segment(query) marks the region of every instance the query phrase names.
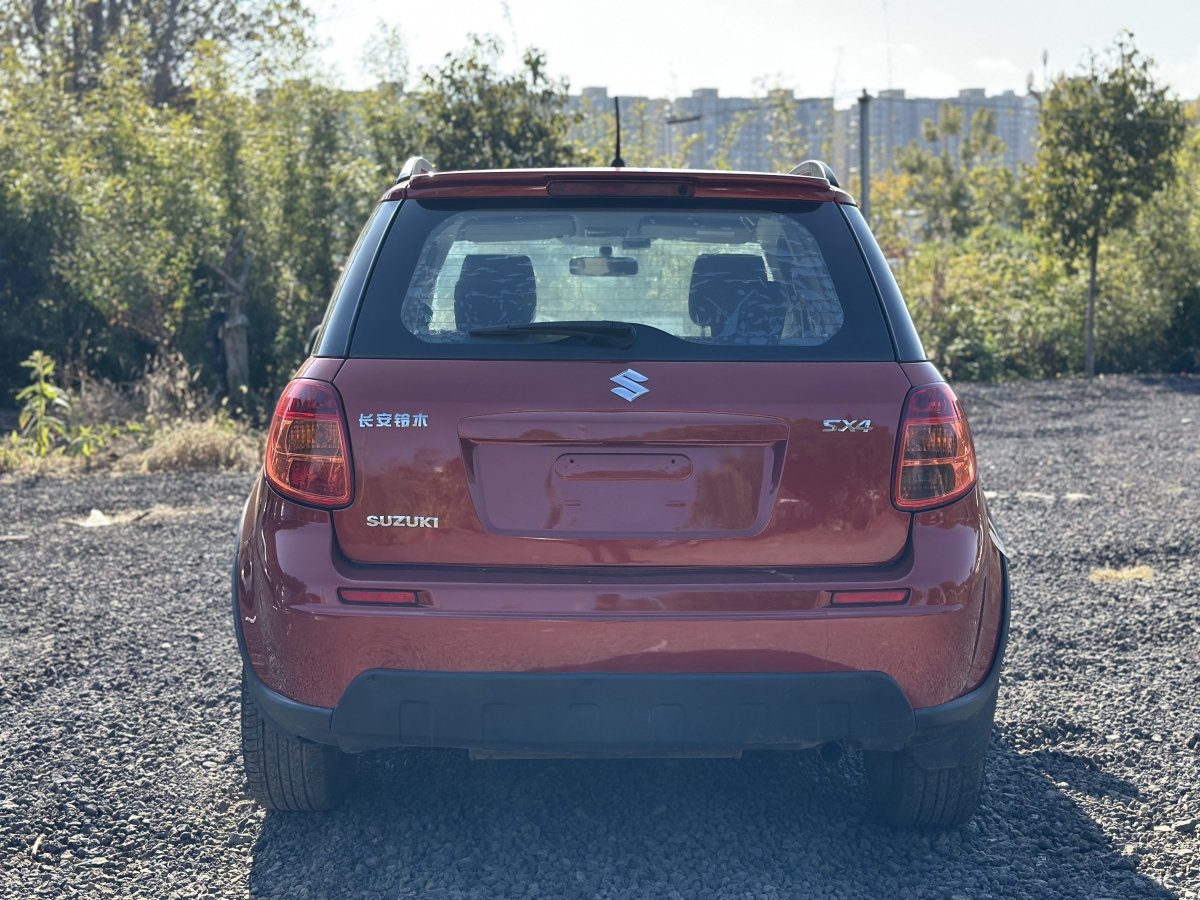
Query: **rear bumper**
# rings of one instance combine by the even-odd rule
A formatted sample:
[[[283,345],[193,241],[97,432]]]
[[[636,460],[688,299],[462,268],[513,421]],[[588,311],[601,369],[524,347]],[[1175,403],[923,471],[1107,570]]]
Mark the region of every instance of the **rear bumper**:
[[[882,672],[792,673],[583,673],[455,672],[373,669],[361,672],[348,684],[334,708],[301,704],[265,686],[247,659],[238,607],[235,563],[234,618],[249,691],[264,715],[278,730],[311,741],[338,745],[349,752],[378,747],[431,746],[526,754],[682,756],[763,748],[802,748],[843,740],[867,749],[886,750],[910,749],[922,766],[949,767],[982,754],[989,739],[1007,637],[1010,601],[1007,568],[1003,564],[1003,603],[998,643],[987,675],[977,688],[948,703],[914,709],[896,681]]]
[[[334,709],[356,676],[374,670],[457,673],[618,674],[819,674],[883,672],[896,681],[914,709],[944,704],[981,683],[990,667],[999,632],[1001,604],[1000,551],[988,535],[982,496],[978,491],[951,505],[913,516],[908,549],[893,562],[871,567],[652,567],[622,564],[607,551],[588,567],[363,565],[343,558],[329,514],[281,499],[260,482],[247,509],[238,548],[242,635],[250,664],[269,689],[310,706]],[[343,590],[400,590],[418,591],[420,605],[406,608],[343,602]],[[834,591],[908,590],[907,603],[839,607],[832,604]]]

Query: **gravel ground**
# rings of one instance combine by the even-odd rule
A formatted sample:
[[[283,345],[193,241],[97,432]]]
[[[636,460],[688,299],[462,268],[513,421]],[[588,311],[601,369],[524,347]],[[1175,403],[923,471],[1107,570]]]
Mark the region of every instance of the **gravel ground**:
[[[830,768],[811,754],[754,754],[735,760],[669,761],[469,762],[463,752],[378,752],[364,757],[357,792],[343,809],[324,815],[265,814],[243,797],[237,731],[237,661],[229,616],[227,576],[234,524],[250,475],[0,480],[1,535],[29,535],[0,547],[0,897],[687,897],[1200,897],[1200,453],[1200,379],[1111,378],[1099,381],[962,387],[981,455],[984,484],[1013,555],[1013,627],[983,805],[968,827],[945,833],[913,833],[886,828],[872,821],[854,752]],[[80,527],[93,507],[114,520],[109,527]],[[1095,583],[1094,572],[1141,567],[1138,572]]]

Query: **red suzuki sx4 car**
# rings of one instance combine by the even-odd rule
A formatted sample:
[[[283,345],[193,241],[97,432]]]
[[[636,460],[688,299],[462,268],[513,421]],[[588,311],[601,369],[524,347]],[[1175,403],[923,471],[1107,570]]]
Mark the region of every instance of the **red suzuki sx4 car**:
[[[272,420],[263,469],[245,508],[233,569],[233,609],[243,665],[243,751],[250,792],[271,809],[313,810],[338,804],[354,776],[354,753],[380,747],[459,747],[478,757],[733,757],[748,749],[862,748],[870,794],[884,818],[900,825],[943,826],[965,822],[979,801],[1007,630],[1008,586],[1004,549],[988,519],[962,406],[925,355],[892,275],[860,212],[825,164],[809,161],[787,175],[665,170],[561,169],[437,173],[415,158],[375,209],[348,261],[309,358],[283,392]]]

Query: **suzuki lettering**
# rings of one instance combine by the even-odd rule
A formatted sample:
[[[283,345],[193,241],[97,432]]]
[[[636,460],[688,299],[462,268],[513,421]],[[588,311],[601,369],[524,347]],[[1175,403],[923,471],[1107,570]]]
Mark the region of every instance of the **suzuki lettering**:
[[[406,515],[383,515],[379,516],[369,515],[366,519],[366,524],[370,527],[422,527],[439,528],[439,517],[416,516]]]
[[[647,393],[649,389],[640,384],[647,381],[647,377],[631,369],[627,369],[618,375],[609,379],[619,386],[612,389],[612,393],[630,402]]]

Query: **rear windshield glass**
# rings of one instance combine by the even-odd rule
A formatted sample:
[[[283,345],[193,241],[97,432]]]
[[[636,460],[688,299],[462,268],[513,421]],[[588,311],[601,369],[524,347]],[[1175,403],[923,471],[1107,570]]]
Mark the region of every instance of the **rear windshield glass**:
[[[590,357],[892,359],[893,353],[872,283],[847,223],[833,204],[797,203],[770,206],[656,207],[514,205],[484,207],[407,201],[401,206],[370,281],[352,347],[352,356],[414,356],[555,358]],[[608,323],[634,326],[614,333]]]

